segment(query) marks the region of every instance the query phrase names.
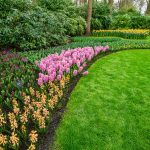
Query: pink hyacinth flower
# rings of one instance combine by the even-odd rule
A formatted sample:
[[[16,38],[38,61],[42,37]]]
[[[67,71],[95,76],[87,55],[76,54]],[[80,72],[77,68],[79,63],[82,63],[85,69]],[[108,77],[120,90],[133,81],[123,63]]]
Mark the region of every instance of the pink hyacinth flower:
[[[41,85],[43,84],[43,82],[42,78],[39,78],[38,81],[38,85],[42,86]]]
[[[58,81],[60,81],[62,77],[61,75],[58,75],[57,78]]]
[[[83,68],[82,66],[80,67],[79,68],[79,72],[82,72]]]
[[[53,74],[49,76],[49,79],[52,83],[55,79],[55,78]]]
[[[47,75],[43,76],[43,79],[45,83],[47,83],[49,79],[49,77],[50,76]]]
[[[70,68],[66,68],[66,73],[69,73],[70,72]]]
[[[81,74],[86,75],[88,74],[88,71],[86,71]]]
[[[78,71],[76,70],[73,71],[73,76],[76,76],[78,73]]]

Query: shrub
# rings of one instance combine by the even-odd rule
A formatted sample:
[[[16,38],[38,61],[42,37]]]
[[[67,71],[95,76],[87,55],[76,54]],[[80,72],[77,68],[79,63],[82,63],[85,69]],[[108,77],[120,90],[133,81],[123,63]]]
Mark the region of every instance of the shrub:
[[[94,2],[93,6],[92,19],[92,23],[91,21],[92,25],[92,29],[94,30],[99,29],[109,29],[110,23],[111,23],[110,14],[110,10],[108,6],[109,5],[107,5],[103,3],[98,2]],[[98,26],[99,24],[99,28]]]
[[[85,33],[86,23],[85,21],[82,17],[78,16],[80,17],[70,18],[66,18],[65,23],[66,34],[71,36],[82,35]]]
[[[71,5],[72,4],[71,0],[37,0],[38,4],[43,7],[47,8],[48,10],[55,11],[61,11],[65,9]]]
[[[8,12],[6,12],[6,15],[2,17],[0,32],[1,46],[12,47],[13,47],[26,50],[45,47],[51,45],[51,46],[61,44],[65,42],[65,30],[62,23],[61,23],[59,19],[54,13],[42,8],[38,6],[34,6],[33,8],[31,4],[30,3],[29,7],[33,9],[29,9],[25,10],[19,7],[20,3],[22,4],[21,0],[19,2],[17,1],[12,2],[13,5],[10,7]],[[25,1],[24,3],[28,6],[28,1]],[[10,6],[6,5],[6,8]],[[8,4],[6,3],[4,2],[4,4]]]
[[[131,28],[136,29],[150,29],[150,17],[144,16],[131,16]]]
[[[131,19],[129,15],[125,14],[127,15],[119,15],[114,17],[111,24],[111,28],[114,29],[126,29],[130,28]]]
[[[57,1],[38,0],[37,3],[33,4],[32,1],[28,0],[22,0],[16,1],[18,0],[12,0],[8,1],[0,0],[0,4],[4,4],[1,7],[3,13],[1,14],[0,15],[2,19],[1,18],[0,24],[1,28],[0,29],[0,37],[1,41],[0,46],[3,47],[12,47],[18,49],[25,50],[45,48],[48,46],[54,46],[66,43],[67,41],[67,35],[80,35],[84,33],[86,24],[85,21],[82,17],[78,15],[74,12],[73,16],[68,16],[68,13],[64,13],[64,9],[69,10],[69,0]],[[58,3],[59,5],[55,5],[53,4]],[[73,5],[70,6],[73,7]]]

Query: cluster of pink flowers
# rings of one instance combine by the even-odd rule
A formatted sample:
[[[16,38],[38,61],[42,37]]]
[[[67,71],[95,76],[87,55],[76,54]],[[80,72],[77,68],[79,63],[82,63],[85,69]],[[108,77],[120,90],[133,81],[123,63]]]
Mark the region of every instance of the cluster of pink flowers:
[[[48,81],[61,80],[63,75],[70,74],[74,76],[76,76],[79,74],[87,75],[88,73],[88,71],[84,71],[85,66],[86,68],[86,64],[89,60],[90,62],[92,58],[97,55],[101,52],[105,52],[109,50],[109,46],[98,46],[94,48],[90,47],[79,48],[64,50],[63,49],[60,55],[56,53],[57,54],[53,54],[49,55],[45,58],[41,59],[40,63],[36,63],[39,68],[40,68],[41,72],[40,74],[39,72],[38,84],[41,85],[48,82]]]

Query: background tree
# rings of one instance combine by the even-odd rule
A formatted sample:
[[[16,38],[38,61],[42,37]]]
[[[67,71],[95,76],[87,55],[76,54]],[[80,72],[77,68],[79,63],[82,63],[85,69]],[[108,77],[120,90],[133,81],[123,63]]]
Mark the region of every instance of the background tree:
[[[90,35],[91,33],[91,25],[92,11],[92,0],[88,0],[88,11],[87,22],[86,35]]]
[[[146,0],[147,4],[147,8],[145,13],[146,15],[150,15],[150,0]]]

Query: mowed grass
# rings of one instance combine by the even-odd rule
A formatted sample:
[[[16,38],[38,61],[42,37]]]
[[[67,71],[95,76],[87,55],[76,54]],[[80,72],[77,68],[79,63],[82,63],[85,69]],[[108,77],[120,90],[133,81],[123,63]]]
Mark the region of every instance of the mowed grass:
[[[150,50],[131,50],[129,51],[122,51],[115,53],[102,58],[97,61],[90,67],[89,71],[89,75],[81,78],[71,96],[67,106],[67,109],[61,122],[56,132],[55,140],[53,148],[59,150],[150,150]]]

